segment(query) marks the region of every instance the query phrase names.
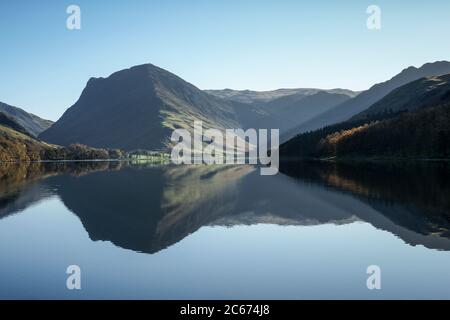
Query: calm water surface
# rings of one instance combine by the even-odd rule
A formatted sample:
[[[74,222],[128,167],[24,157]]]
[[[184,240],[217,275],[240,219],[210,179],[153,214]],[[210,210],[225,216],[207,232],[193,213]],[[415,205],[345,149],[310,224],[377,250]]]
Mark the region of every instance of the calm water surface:
[[[111,162],[86,163],[0,164],[0,298],[77,299],[104,298],[205,299],[280,299],[345,298],[371,299],[390,298],[450,298],[450,167],[444,163],[416,164],[378,164],[286,163],[281,166],[282,172],[275,176],[259,176],[259,169],[249,166],[164,166]],[[382,290],[368,290],[366,286],[366,267],[377,264],[382,269]],[[82,290],[67,290],[66,284],[68,265],[79,265],[82,271]]]

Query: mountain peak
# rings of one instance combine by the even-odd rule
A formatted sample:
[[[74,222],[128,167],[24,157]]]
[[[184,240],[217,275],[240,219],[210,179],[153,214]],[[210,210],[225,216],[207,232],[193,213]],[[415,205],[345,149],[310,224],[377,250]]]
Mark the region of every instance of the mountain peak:
[[[169,141],[171,130],[178,128],[191,129],[194,120],[202,120],[205,127],[236,127],[236,123],[232,108],[228,104],[213,97],[173,74],[152,64],[145,64],[118,71],[105,78],[90,78],[78,101],[64,113],[62,117],[48,130],[42,133],[41,138],[49,142],[65,145],[79,143],[97,147],[119,148],[126,150],[144,149],[151,150],[157,150],[166,149]]]
[[[393,77],[390,81],[397,81],[395,80],[403,81],[403,79],[407,79],[413,77],[417,79],[431,75],[439,76],[448,73],[448,70],[450,70],[450,62],[446,61],[437,61],[423,64],[422,66],[418,68],[414,66],[411,66],[403,70],[397,75]]]

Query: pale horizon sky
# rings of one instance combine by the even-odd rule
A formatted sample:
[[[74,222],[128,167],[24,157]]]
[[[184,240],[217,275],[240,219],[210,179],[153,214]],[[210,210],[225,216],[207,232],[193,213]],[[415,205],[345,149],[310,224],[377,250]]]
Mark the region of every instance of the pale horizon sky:
[[[26,110],[44,118],[57,120],[65,110],[75,103],[90,77],[106,77],[115,72],[138,64],[151,63],[167,70],[202,89],[272,90],[282,88],[341,88],[360,91],[387,80],[409,66],[419,67],[425,63],[450,59],[450,43],[447,39],[450,32],[450,0],[433,0],[425,2],[417,0],[380,1],[348,0],[338,2],[330,0],[303,1],[243,0],[214,1],[206,0],[124,1],[52,0],[34,1],[17,0],[0,2],[0,101]],[[71,3],[81,7],[81,30],[67,30],[66,25],[66,9]],[[382,27],[380,31],[367,30],[367,6],[375,4],[381,8]]]

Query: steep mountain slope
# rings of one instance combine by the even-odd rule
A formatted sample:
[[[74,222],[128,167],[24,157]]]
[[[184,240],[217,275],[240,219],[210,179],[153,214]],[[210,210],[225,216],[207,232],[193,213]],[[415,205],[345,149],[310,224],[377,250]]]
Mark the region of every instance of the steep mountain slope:
[[[301,133],[317,129],[347,120],[353,116],[363,111],[395,89],[408,83],[424,77],[444,75],[450,73],[450,62],[444,61],[439,61],[441,62],[428,63],[419,68],[409,67],[388,81],[375,85],[368,90],[361,93],[354,98],[308,121],[296,129],[297,133]]]
[[[30,134],[35,137],[45,130],[49,128],[53,123],[52,121],[43,119],[33,114],[27,112],[19,108],[8,105],[4,103],[0,102],[0,111],[10,117],[21,126]]]
[[[43,140],[63,145],[67,145],[71,143],[81,143],[96,147],[120,148],[126,150],[142,149],[159,150],[167,147],[172,130],[176,128],[191,128],[194,120],[203,120],[205,128],[209,127],[224,128],[236,128],[240,127],[234,107],[225,101],[210,95],[202,91],[173,74],[150,64],[145,64],[117,72],[106,78],[94,78],[90,79],[79,100],[63,114],[61,118],[49,129],[40,135]]]
[[[396,89],[379,101],[364,111],[359,114],[354,116],[349,120],[356,120],[374,117],[382,115],[389,116],[389,114],[394,114],[406,111],[414,111],[429,106],[438,105],[441,101],[446,100],[446,96],[450,95],[450,74],[447,75],[437,76],[423,78]]]
[[[450,156],[450,128],[448,124],[450,120],[450,75],[423,78],[398,88],[362,113],[345,122],[300,135],[280,147],[281,155],[285,157],[319,157],[366,156],[375,157],[446,158]]]

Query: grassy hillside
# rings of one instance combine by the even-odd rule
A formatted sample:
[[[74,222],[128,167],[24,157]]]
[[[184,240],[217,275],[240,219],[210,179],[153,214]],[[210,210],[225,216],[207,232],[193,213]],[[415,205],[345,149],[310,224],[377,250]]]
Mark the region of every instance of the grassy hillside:
[[[14,130],[1,124],[0,126],[0,161],[36,161],[41,160],[41,153],[57,147],[39,141],[23,133]]]

